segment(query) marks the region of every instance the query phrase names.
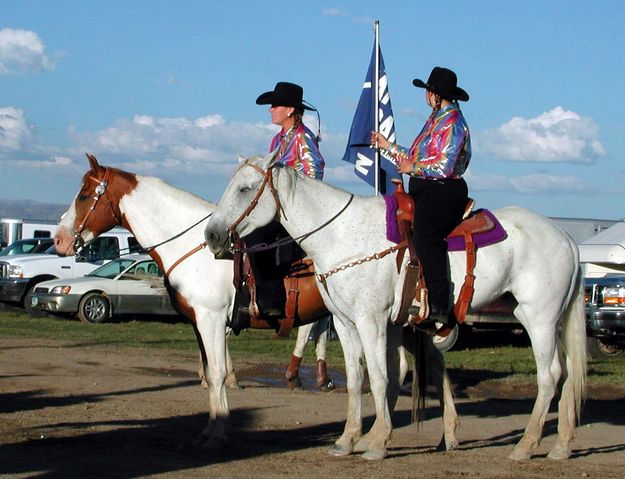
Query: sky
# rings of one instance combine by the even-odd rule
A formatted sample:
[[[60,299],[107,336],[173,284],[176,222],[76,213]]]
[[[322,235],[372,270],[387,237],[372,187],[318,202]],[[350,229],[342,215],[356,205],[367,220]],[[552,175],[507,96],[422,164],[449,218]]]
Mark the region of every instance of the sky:
[[[305,98],[321,112],[321,149],[326,161],[325,181],[358,194],[372,195],[374,190],[355,175],[351,164],[341,161],[373,48],[375,19],[380,20],[380,44],[386,67],[398,143],[409,147],[429,114],[422,90],[412,86],[413,78],[426,80],[433,66],[449,67],[458,74],[459,84],[472,98],[461,108],[471,130],[473,155],[465,178],[478,207],[493,209],[516,204],[551,217],[625,219],[625,114],[625,2],[568,0],[508,2],[494,0],[434,2],[397,1],[371,2],[361,0],[300,2],[256,1],[141,1],[0,1],[0,198],[70,204],[87,169],[86,152],[96,155],[101,163],[144,175],[156,176],[211,201],[218,201],[238,162],[238,156],[265,154],[275,130],[266,106],[255,105],[255,98],[282,80],[302,84]],[[317,117],[306,115],[305,121],[316,132]]]

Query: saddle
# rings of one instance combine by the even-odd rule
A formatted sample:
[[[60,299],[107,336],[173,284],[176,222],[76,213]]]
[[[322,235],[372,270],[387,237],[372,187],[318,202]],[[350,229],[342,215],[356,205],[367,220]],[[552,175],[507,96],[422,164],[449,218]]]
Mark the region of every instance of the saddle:
[[[481,210],[473,211],[475,201],[469,198],[463,215],[463,219],[447,237],[448,251],[466,251],[466,271],[464,281],[460,293],[454,306],[454,310],[458,323],[463,323],[472,300],[474,292],[476,257],[477,246],[484,246],[501,241],[507,236],[505,230],[491,212],[487,210]],[[402,301],[396,324],[403,324],[410,321],[417,324],[427,318],[429,311],[427,296],[427,286],[420,267],[418,257],[410,239],[413,225],[414,201],[412,197],[404,191],[403,184],[400,180],[392,180],[397,185],[393,196],[396,207],[396,216],[397,226],[401,237],[407,244],[411,260],[406,264],[406,273],[402,293]],[[420,307],[419,317],[409,317],[407,310],[415,301]],[[436,334],[446,337],[451,331],[451,327],[442,327]],[[397,262],[398,270],[401,266],[405,249],[398,255]]]
[[[313,263],[309,258],[299,259],[292,263],[288,273],[284,280],[286,295],[285,313],[283,318],[261,316],[260,310],[256,302],[256,284],[247,253],[234,253],[234,276],[233,280],[236,290],[236,294],[233,314],[229,325],[237,336],[241,330],[249,328],[256,329],[275,329],[276,337],[289,338],[292,328],[315,322],[321,319],[329,314],[317,287]],[[240,306],[249,305],[247,314],[241,311]]]

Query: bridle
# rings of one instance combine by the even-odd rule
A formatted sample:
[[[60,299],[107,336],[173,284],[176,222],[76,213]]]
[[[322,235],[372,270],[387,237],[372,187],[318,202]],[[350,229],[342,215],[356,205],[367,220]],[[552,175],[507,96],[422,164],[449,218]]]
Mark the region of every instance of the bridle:
[[[282,214],[287,218],[280,202],[278,194],[273,183],[273,168],[269,167],[266,171],[254,164],[250,163],[246,163],[241,167],[249,166],[258,171],[263,177],[263,181],[259,189],[250,204],[234,223],[227,229],[227,231],[231,240],[237,237],[236,228],[246,217],[250,215],[257,205],[260,198],[266,186],[268,185],[276,203],[277,209],[276,217]],[[232,244],[235,241],[231,241]]]
[[[79,226],[74,234],[73,245],[75,253],[78,254],[85,244],[85,243],[81,235],[86,226],[91,214],[95,209],[100,199],[104,196],[106,196],[106,203],[109,208],[109,210],[115,221],[115,226],[118,226],[122,224],[121,220],[114,210],[110,200],[107,194],[107,188],[111,170],[110,166],[105,168],[104,178],[100,179],[89,175],[89,179],[99,182],[94,191],[94,196],[92,199],[92,204],[82,220]]]
[[[327,221],[315,229],[296,238],[283,238],[269,245],[256,245],[249,248],[239,249],[235,248],[235,244],[240,243],[236,228],[255,208],[266,186],[268,185],[276,204],[276,219],[283,215],[286,219],[286,215],[280,201],[278,193],[273,182],[273,169],[275,165],[270,166],[266,171],[254,164],[250,163],[245,163],[241,168],[248,166],[252,167],[263,176],[263,181],[251,203],[227,230],[229,238],[229,250],[233,253],[239,253],[247,251],[257,251],[271,249],[284,244],[292,242],[300,242],[327,226],[342,214],[349,206],[354,198],[354,194],[350,194],[350,198],[344,207],[337,213]]]

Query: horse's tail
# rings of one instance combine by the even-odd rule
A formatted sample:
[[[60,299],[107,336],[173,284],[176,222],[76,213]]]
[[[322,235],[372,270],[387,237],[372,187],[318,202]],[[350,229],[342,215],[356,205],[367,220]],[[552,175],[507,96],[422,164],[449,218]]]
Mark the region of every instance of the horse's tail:
[[[570,393],[574,397],[575,415],[579,424],[582,404],[585,398],[586,392],[587,360],[586,343],[587,345],[585,316],[583,278],[581,270],[579,268],[573,284],[573,293],[566,308],[559,336],[559,342],[565,361],[565,387],[569,387],[569,391],[563,391],[563,395]]]
[[[427,342],[429,338],[425,333],[418,331],[414,331],[414,346],[413,379],[411,392],[412,394],[412,410],[411,421],[417,423],[418,428],[422,421],[425,408],[425,399],[428,382],[428,346]]]

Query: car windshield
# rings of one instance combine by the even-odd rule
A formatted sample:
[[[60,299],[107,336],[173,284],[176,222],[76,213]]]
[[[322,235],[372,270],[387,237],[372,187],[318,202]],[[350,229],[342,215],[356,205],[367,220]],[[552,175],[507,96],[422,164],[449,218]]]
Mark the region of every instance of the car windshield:
[[[46,242],[34,240],[19,240],[9,245],[0,251],[0,256],[16,255],[21,254],[29,254],[42,252],[43,249],[50,246],[52,240]]]
[[[119,275],[123,271],[133,264],[136,261],[132,259],[116,259],[98,268],[85,276],[98,277],[112,279]]]

